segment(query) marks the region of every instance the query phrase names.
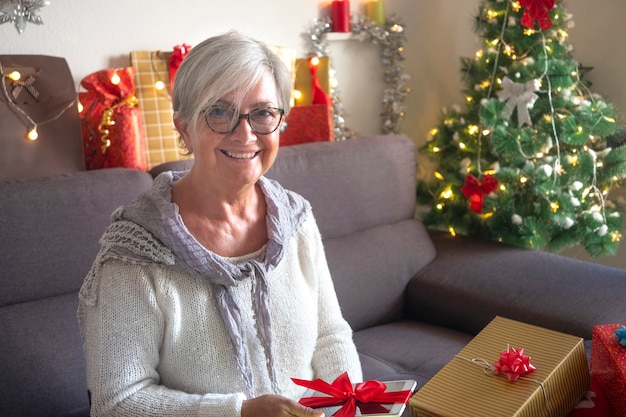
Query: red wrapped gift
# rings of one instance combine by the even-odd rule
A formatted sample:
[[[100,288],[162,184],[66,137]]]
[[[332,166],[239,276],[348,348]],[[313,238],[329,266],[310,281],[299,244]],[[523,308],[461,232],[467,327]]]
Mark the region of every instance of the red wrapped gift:
[[[568,415],[568,417],[614,417],[611,408],[606,399],[595,378],[591,375],[590,382],[590,387],[581,400]]]
[[[285,120],[286,125],[280,136],[280,145],[285,146],[311,142],[328,141],[333,141],[332,106],[323,104],[309,105],[292,107]]]
[[[133,67],[114,69],[106,69],[90,74],[81,81],[81,85],[87,92],[79,92],[79,99],[82,106],[81,117],[83,144],[86,168],[91,169],[118,167],[126,167],[141,170],[146,170],[146,151],[143,130],[141,112],[137,106],[138,102],[135,96],[134,73]]]
[[[353,417],[357,415],[386,415],[387,413],[400,414],[411,396],[416,385],[415,381],[410,380],[402,381],[393,381],[409,388],[397,391],[387,391],[387,386],[384,382],[371,380],[352,385],[347,372],[343,372],[331,383],[318,379],[311,381],[292,378],[292,381],[298,385],[308,388],[310,393],[321,393],[326,395],[305,396],[299,400],[300,404],[313,408],[320,408],[334,406],[341,406],[333,415],[333,417]],[[401,409],[394,411],[390,410],[389,405],[399,405]]]
[[[613,412],[616,417],[626,417],[626,347],[620,344],[620,340],[615,333],[623,325],[617,324],[602,325],[595,326],[592,334],[591,371],[593,375],[612,408]]]

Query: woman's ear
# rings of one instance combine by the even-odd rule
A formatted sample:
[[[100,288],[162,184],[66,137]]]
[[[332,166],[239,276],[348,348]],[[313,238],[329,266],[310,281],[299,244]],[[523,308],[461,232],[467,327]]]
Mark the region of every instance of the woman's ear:
[[[184,122],[177,118],[174,118],[173,120],[175,127],[179,134],[184,144],[185,148],[189,153],[193,152],[193,149],[189,134],[188,133],[188,123]]]

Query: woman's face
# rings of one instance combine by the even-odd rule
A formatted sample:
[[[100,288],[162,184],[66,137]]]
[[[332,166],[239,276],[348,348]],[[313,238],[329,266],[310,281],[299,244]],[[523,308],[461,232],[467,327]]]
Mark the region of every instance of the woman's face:
[[[267,134],[259,134],[254,131],[245,117],[241,119],[235,129],[229,133],[218,133],[229,129],[210,129],[204,119],[206,115],[202,114],[198,129],[194,131],[175,119],[175,123],[187,146],[194,154],[194,162],[192,170],[205,177],[208,182],[216,181],[216,185],[223,185],[239,188],[255,184],[260,177],[267,172],[275,160],[279,145],[279,137],[280,125],[274,132]],[[207,110],[218,116],[226,110],[234,110],[240,114],[246,114],[261,109],[279,107],[277,88],[273,77],[270,73],[266,73],[259,83],[242,99],[240,108],[234,103],[235,93],[230,93],[219,101],[218,106]]]

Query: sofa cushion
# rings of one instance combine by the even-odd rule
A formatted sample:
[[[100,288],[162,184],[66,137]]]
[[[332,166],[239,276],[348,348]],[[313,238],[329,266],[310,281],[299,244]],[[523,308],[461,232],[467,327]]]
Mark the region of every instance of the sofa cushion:
[[[425,265],[433,259],[434,251],[431,240],[422,238],[425,232],[423,224],[413,219],[409,219],[390,224],[374,227],[338,238],[326,239],[324,243],[329,266],[343,314],[354,330],[359,330],[367,327],[400,319],[403,315],[405,289],[409,280]]]
[[[30,180],[0,182],[0,289],[0,388],[0,416],[89,416],[89,410],[85,373],[85,362],[76,315],[78,303],[78,291],[99,249],[99,239],[110,220],[111,213],[120,205],[127,204],[152,183],[151,175],[143,172],[120,168],[114,169],[87,171]]]
[[[399,321],[392,323],[372,327],[354,333],[354,340],[360,355],[365,379],[374,379],[386,381],[401,379],[415,379],[418,383],[418,389],[422,386],[431,378],[463,348],[472,339],[471,335],[453,330],[414,321]]]
[[[78,304],[77,293],[64,295],[0,308],[0,333],[2,337],[0,344],[0,392],[2,396],[0,403],[0,416],[36,417],[55,416],[89,416],[89,404],[86,385],[85,364],[80,335],[76,320],[76,312]]]
[[[296,191],[311,202],[323,239],[339,237],[380,225],[393,223],[415,217],[416,158],[415,147],[411,140],[404,136],[382,135],[371,137],[365,137],[337,142],[310,143],[280,148],[278,158],[266,176],[277,180],[286,188]],[[424,234],[424,239],[429,240],[428,234]]]
[[[0,248],[0,307],[26,301],[78,291],[99,248],[98,240],[108,224],[112,211],[120,205],[128,203],[141,191],[149,187],[152,181],[148,173],[127,169],[117,169],[86,171],[32,180],[21,180],[0,182],[0,228],[2,234]]]

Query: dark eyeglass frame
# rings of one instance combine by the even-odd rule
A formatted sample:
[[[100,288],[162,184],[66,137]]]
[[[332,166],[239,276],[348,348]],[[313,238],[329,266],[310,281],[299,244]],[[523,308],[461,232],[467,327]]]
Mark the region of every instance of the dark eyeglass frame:
[[[262,107],[254,110],[246,114],[239,114],[236,122],[230,130],[226,131],[219,131],[213,128],[210,124],[208,120],[208,116],[210,108],[203,110],[202,113],[203,113],[205,122],[208,128],[214,132],[220,134],[229,134],[235,131],[239,125],[242,119],[246,119],[252,131],[253,132],[260,135],[268,135],[274,132],[278,129],[283,118],[285,113],[284,109],[275,107]],[[251,122],[250,115],[260,110],[268,110],[277,111],[280,116],[278,120],[274,129],[268,132],[261,132],[255,129]]]

